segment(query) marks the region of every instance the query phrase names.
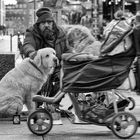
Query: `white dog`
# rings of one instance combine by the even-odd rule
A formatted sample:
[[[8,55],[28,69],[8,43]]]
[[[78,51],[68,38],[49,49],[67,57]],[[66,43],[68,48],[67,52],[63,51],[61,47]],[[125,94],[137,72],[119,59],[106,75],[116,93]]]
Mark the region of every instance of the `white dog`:
[[[36,103],[32,102],[32,96],[38,93],[42,86],[46,81],[48,77],[48,75],[52,73],[57,62],[58,62],[57,59],[56,54],[54,49],[50,48],[43,48],[45,49],[40,49],[37,53],[34,59],[27,58],[22,61],[21,64],[17,65],[15,68],[10,71],[4,76],[0,82],[0,114],[11,115],[13,115],[22,111],[23,105],[24,103],[26,105],[29,111],[29,112],[35,109],[35,104]]]

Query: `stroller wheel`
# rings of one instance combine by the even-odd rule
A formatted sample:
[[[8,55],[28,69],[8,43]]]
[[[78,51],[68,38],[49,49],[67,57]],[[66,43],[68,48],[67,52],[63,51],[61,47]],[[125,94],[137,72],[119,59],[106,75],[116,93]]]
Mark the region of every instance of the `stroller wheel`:
[[[118,137],[123,139],[127,139],[133,136],[133,134],[134,136],[136,132],[138,127],[138,123],[135,117],[135,116],[128,112],[120,112],[118,113],[113,117],[111,125],[111,129],[114,134]]]
[[[27,120],[27,124],[30,131],[35,134],[38,135],[44,135],[48,133],[52,128],[53,123],[53,119],[51,115],[47,110],[43,109],[38,109],[40,110],[37,110],[31,114],[29,116]]]

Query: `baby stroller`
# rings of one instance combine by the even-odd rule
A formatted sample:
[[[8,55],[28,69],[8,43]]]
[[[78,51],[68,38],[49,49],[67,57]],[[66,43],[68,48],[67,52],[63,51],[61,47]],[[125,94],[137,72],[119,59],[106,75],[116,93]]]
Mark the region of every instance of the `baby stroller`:
[[[89,58],[83,61],[75,61],[75,55],[71,54],[64,54],[62,61],[62,68],[60,84],[60,89],[58,93],[53,97],[44,96],[38,95],[33,96],[33,102],[41,102],[45,105],[36,109],[37,110],[28,116],[27,123],[30,131],[37,135],[44,135],[48,133],[52,129],[53,123],[53,119],[49,109],[49,105],[50,106],[60,100],[65,94],[69,94],[69,96],[72,100],[74,109],[77,116],[81,121],[86,122],[90,124],[94,124],[108,127],[117,137],[125,139],[132,137],[137,132],[138,123],[134,115],[124,110],[128,107],[131,110],[134,108],[135,104],[134,100],[130,97],[126,97],[117,92],[117,89],[123,82],[128,76],[132,63],[134,59],[134,53],[133,49],[128,50],[130,51],[124,53],[118,54],[112,57],[112,56],[96,59]],[[108,94],[107,90],[109,90],[115,97],[112,102],[108,102]],[[64,111],[57,108],[53,108],[59,112]],[[129,107],[130,102],[132,103],[132,107]],[[84,94],[86,93],[92,93],[90,94]]]

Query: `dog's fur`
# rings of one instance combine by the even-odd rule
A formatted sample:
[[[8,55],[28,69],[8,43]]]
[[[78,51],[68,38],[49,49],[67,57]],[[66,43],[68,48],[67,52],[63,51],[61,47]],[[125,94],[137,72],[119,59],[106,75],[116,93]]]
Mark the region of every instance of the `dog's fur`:
[[[48,75],[52,73],[56,64],[57,58],[55,52],[52,48],[45,48],[39,50],[33,60],[29,58],[24,59],[22,62],[4,76],[0,82],[0,114],[13,115],[22,111],[23,105],[24,104],[26,105],[29,111],[29,112],[35,109],[35,104],[36,103],[32,102],[32,96],[38,93],[44,83],[46,82]]]
[[[84,53],[91,54],[95,56],[99,56],[100,54],[100,52],[101,42],[96,40],[94,36],[93,36],[91,32],[87,27],[80,25],[67,25],[63,26],[65,33],[66,31],[67,38],[67,42],[70,48],[72,49],[73,53]]]

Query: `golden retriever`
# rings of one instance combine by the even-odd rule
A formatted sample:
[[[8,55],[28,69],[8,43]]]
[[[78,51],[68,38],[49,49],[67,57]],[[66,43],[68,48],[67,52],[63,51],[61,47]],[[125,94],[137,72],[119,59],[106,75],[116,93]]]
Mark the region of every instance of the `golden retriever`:
[[[38,93],[42,86],[46,81],[48,77],[49,74],[53,73],[54,67],[56,66],[57,60],[56,54],[54,49],[50,48],[45,48],[39,50],[33,60],[30,58],[26,58],[18,65],[13,69],[10,71],[1,79],[0,84],[0,114],[11,115],[13,115],[22,111],[23,105],[24,103],[29,111],[29,112],[34,110],[35,108],[35,104],[36,103],[32,102],[32,96]]]

